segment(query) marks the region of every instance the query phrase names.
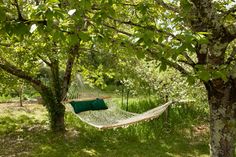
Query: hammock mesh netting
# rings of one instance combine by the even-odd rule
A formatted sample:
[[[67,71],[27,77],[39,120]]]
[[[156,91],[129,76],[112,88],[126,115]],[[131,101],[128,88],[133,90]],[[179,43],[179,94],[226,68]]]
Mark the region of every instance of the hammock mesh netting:
[[[133,124],[138,122],[151,120],[160,116],[173,102],[172,101],[165,104],[152,109],[140,114],[133,113],[125,111],[120,109],[114,105],[110,106],[107,110],[105,110],[87,111],[78,113],[76,114],[82,121],[99,129],[105,129],[123,127]]]

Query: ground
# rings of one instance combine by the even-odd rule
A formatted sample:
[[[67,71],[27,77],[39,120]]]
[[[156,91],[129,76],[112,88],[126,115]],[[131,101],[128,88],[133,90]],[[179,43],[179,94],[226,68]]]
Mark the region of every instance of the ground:
[[[161,122],[161,118],[153,121],[115,130],[99,131],[81,122],[71,111],[67,104],[66,120],[67,132],[64,136],[60,135],[55,135],[50,132],[48,125],[47,113],[44,107],[38,104],[25,104],[24,107],[18,107],[19,105],[15,103],[4,104],[0,104],[0,157],[26,157],[30,156],[55,157],[88,157],[92,156],[97,157],[151,157],[183,157],[181,156],[190,157],[205,157],[209,155],[208,138],[209,131],[207,123],[203,122],[198,124],[192,123],[191,125],[183,123],[184,119],[180,119],[174,124],[170,121],[169,126]]]

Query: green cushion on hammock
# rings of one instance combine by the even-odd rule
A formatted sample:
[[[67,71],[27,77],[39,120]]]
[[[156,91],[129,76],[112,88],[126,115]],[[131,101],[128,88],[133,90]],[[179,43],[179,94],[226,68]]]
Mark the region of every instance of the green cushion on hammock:
[[[84,111],[93,110],[99,110],[106,109],[108,108],[105,103],[103,99],[97,99],[95,100],[78,101],[73,101],[69,103],[71,104],[73,108],[75,113],[79,113]]]
[[[98,99],[98,98],[93,102],[92,103],[92,110],[97,110],[108,109],[108,108],[105,103],[103,99]]]

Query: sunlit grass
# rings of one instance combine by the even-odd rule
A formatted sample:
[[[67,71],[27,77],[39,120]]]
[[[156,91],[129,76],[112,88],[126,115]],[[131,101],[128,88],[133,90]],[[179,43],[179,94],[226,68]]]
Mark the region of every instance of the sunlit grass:
[[[66,117],[67,133],[63,136],[56,136],[50,132],[48,125],[47,113],[43,106],[39,105],[27,105],[23,107],[10,106],[2,110],[0,114],[0,156],[21,156],[64,157],[64,156],[71,157],[108,157],[156,157],[160,156],[167,157],[178,157],[187,156],[192,157],[199,156],[203,157],[208,156],[209,149],[208,146],[208,131],[206,121],[202,119],[206,116],[202,113],[198,114],[204,117],[200,118],[196,115],[199,111],[195,111],[194,109],[187,114],[183,112],[181,108],[172,108],[169,115],[168,123],[165,122],[162,117],[153,121],[142,123],[125,128],[111,130],[99,131],[94,128],[83,123],[73,113],[68,110]],[[142,112],[154,106],[158,102],[154,102],[149,104],[143,100],[139,102],[132,100],[129,105],[129,110],[135,112]],[[203,130],[197,130],[198,126],[206,126]]]

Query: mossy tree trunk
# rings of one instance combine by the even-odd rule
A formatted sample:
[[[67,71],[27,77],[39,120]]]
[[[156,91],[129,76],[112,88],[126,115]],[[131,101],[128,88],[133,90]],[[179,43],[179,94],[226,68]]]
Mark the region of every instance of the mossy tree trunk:
[[[208,81],[205,85],[206,88],[208,93],[208,98],[210,110],[210,148],[211,156],[214,157],[234,157],[235,155],[234,145],[236,128],[235,124],[236,118],[235,113],[236,94],[235,96],[236,90],[233,78],[232,80],[231,78],[226,84],[224,81],[220,79],[215,79],[217,80]]]
[[[191,16],[187,16],[187,20],[193,32],[207,32],[207,34],[203,37],[207,38],[207,42],[203,43],[197,42],[195,48],[197,56],[197,63],[193,65],[195,72],[202,82],[204,82],[208,95],[208,100],[210,111],[210,147],[211,157],[234,157],[235,155],[234,149],[235,135],[235,123],[236,119],[235,114],[236,93],[235,78],[232,73],[233,72],[232,68],[229,68],[233,58],[236,56],[234,51],[230,52],[228,49],[229,46],[236,37],[236,34],[229,30],[221,20],[216,8],[213,2],[209,0],[191,0],[190,4],[191,8],[188,12]],[[231,57],[227,56],[227,51],[229,52]],[[224,74],[222,75],[216,75],[217,73]]]
[[[76,45],[70,50],[70,54],[68,55],[68,59],[66,64],[66,68],[63,77],[61,77],[59,65],[59,60],[57,60],[53,58],[48,58],[50,59],[50,63],[48,63],[48,64],[50,68],[49,78],[48,79],[50,80],[49,87],[40,87],[39,91],[43,99],[43,103],[46,107],[48,111],[49,115],[50,121],[51,130],[54,132],[65,132],[65,123],[64,119],[65,113],[65,107],[62,103],[62,102],[66,96],[70,83],[73,65],[77,55],[78,49],[78,45]]]
[[[65,107],[61,102],[57,100],[53,93],[47,89],[48,90],[44,90],[44,93],[40,95],[42,95],[43,103],[46,107],[48,111],[50,123],[50,126],[52,131],[57,133],[60,132],[62,133],[65,132],[65,123],[64,119],[65,111]]]
[[[235,155],[234,149],[235,135],[236,129],[235,131],[236,115],[235,117],[236,112],[235,108],[236,100],[236,87],[235,85],[236,81],[232,74],[228,73],[226,76],[227,79],[223,80],[221,77],[213,78],[209,78],[208,81],[203,79],[204,84],[206,88],[208,95],[208,100],[210,112],[210,151],[211,157],[234,157]],[[205,71],[211,71],[218,70],[219,66],[224,64],[224,57],[227,45],[229,45],[225,43],[220,42],[216,42],[218,46],[214,45],[208,45],[204,48],[202,47],[198,53],[197,52],[198,58],[198,65],[210,65],[209,67],[205,66]],[[204,51],[207,53],[199,53]],[[204,78],[206,76],[199,76]]]

